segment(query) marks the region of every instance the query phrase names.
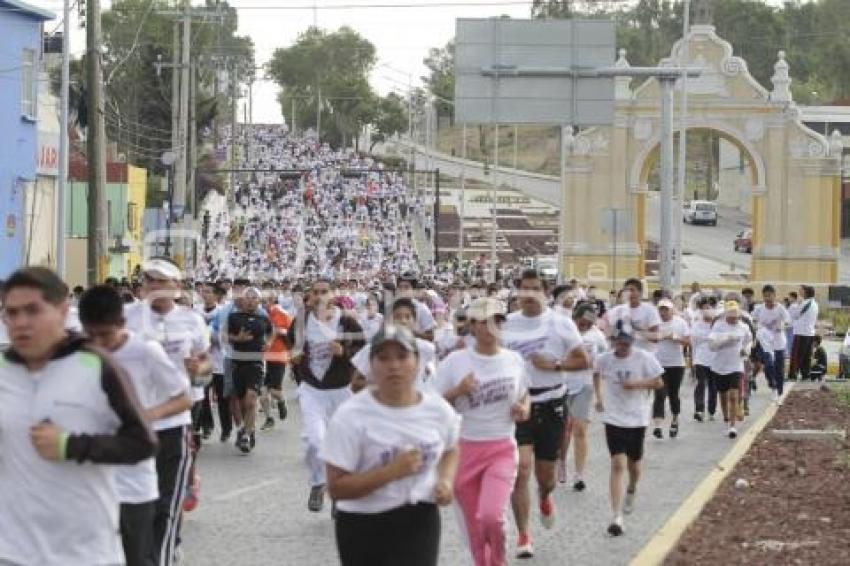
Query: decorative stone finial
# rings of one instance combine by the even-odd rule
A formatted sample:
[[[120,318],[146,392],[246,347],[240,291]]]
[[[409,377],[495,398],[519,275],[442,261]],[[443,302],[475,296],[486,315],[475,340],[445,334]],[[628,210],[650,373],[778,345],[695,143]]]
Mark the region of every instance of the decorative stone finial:
[[[709,26],[713,24],[714,4],[714,0],[694,0],[693,5],[693,25],[705,25]]]
[[[830,136],[829,140],[829,144],[830,156],[839,158],[842,156],[844,144],[841,132],[837,129],[835,129]]]
[[[628,100],[632,98],[632,93],[630,86],[632,79],[631,77],[621,76],[617,76],[615,79],[615,100]],[[618,58],[615,63],[614,67],[624,69],[631,67],[626,57],[627,53],[626,49],[620,48],[618,51]]]
[[[789,74],[789,66],[786,60],[786,56],[785,51],[780,50],[778,53],[778,59],[774,66],[774,74],[771,80],[774,87],[770,97],[772,101],[788,102],[792,101],[792,95],[790,87],[792,81]]]

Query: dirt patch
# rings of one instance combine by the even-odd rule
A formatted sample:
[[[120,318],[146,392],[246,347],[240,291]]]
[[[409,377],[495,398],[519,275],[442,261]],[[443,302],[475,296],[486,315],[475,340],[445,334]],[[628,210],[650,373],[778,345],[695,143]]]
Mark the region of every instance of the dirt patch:
[[[820,566],[850,564],[850,440],[814,440],[798,441],[778,440],[772,436],[771,429],[850,430],[850,393],[844,392],[810,390],[793,392],[730,475],[723,482],[717,492],[666,559],[664,564],[680,566],[700,564],[797,565],[816,564]]]

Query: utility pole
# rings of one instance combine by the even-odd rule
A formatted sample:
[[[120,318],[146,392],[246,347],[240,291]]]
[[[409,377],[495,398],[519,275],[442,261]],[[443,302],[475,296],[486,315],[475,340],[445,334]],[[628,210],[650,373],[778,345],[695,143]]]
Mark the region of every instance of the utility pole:
[[[106,164],[105,127],[103,109],[103,84],[101,42],[101,15],[100,0],[88,0],[86,20],[87,39],[86,43],[87,63],[88,106],[89,110],[87,140],[89,197],[88,206],[87,278],[90,286],[99,283],[106,278],[108,266],[108,217],[106,191]]]
[[[321,86],[317,84],[317,113],[316,122],[317,140],[321,142],[321,115],[322,111],[321,96]]]
[[[465,249],[464,238],[465,203],[465,170],[466,166],[465,162],[467,157],[467,125],[463,123],[462,132],[462,143],[461,154],[462,162],[460,176],[460,216],[458,254],[459,260],[459,264],[462,264]]]
[[[57,192],[56,231],[56,269],[59,276],[64,278],[66,253],[65,246],[67,187],[69,152],[69,131],[68,133],[70,66],[70,0],[64,0],[63,7],[63,42],[61,76],[60,107],[59,170]]]
[[[678,174],[676,194],[674,201],[674,210],[676,215],[681,215],[685,194],[687,158],[687,116],[688,94],[688,73],[683,71],[681,81],[682,90],[681,95],[679,146],[678,165]],[[674,260],[672,285],[677,293],[681,288],[681,275],[683,246],[682,239],[682,223],[674,220],[675,243]],[[688,41],[690,16],[690,0],[683,0],[683,39],[680,66],[684,68],[689,64],[689,45]]]
[[[197,151],[197,118],[196,105],[198,73],[198,63],[192,65],[190,87],[189,119],[188,170],[187,202],[193,218],[197,218],[196,187]]]
[[[177,155],[174,191],[174,210],[180,218],[184,214],[186,203],[187,185],[188,129],[189,98],[191,71],[191,23],[190,4],[188,0],[183,1],[183,19],[182,42],[180,64],[180,89],[178,135],[178,145],[175,151]]]
[[[171,139],[172,137],[171,151],[177,155],[179,145],[180,101],[180,93],[179,88],[180,80],[179,65],[178,63],[180,51],[180,24],[179,20],[175,20],[173,26],[173,50],[171,67],[172,71],[172,81],[171,86],[172,90],[171,105],[172,114]]]
[[[230,157],[231,169],[236,169],[238,166],[236,162],[236,136],[237,124],[238,102],[238,68],[234,60],[231,64],[231,72],[229,77],[231,89],[232,106],[231,127],[230,152]],[[229,204],[231,209],[235,204],[235,195],[236,187],[235,172],[231,170],[230,179]]]

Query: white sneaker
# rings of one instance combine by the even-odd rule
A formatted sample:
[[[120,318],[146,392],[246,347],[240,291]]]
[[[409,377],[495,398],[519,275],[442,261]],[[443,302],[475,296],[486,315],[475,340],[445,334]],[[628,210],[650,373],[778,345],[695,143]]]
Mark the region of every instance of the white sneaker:
[[[730,426],[728,430],[728,438],[733,439],[737,438],[738,433],[735,427]]]
[[[635,498],[636,494],[632,492],[627,492],[625,496],[624,504],[623,509],[624,514],[631,514],[634,510]]]
[[[525,537],[520,537],[518,542],[516,554],[517,559],[528,559],[533,558],[534,554],[533,545],[530,536],[526,535]]]
[[[775,389],[773,390],[772,391],[771,398],[772,402],[777,403],[779,402],[779,397],[778,393]]]

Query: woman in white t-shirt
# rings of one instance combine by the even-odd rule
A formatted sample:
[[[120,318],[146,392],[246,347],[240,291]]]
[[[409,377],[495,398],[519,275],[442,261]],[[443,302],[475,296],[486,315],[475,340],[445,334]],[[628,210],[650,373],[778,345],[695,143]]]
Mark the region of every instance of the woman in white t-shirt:
[[[671,422],[669,432],[670,438],[677,437],[679,429],[678,417],[681,411],[681,403],[679,394],[685,371],[684,347],[690,344],[690,328],[683,318],[674,312],[675,308],[674,303],[668,299],[662,299],[657,306],[661,320],[659,332],[660,339],[655,354],[656,358],[664,370],[663,379],[664,387],[655,390],[655,397],[653,405],[653,414],[654,424],[653,435],[659,439],[663,439],[662,425],[665,418],[665,400],[669,400],[671,416]]]
[[[523,359],[515,352],[502,348],[500,344],[501,326],[505,319],[504,309],[498,299],[480,298],[467,309],[471,331],[476,340],[475,346],[453,352],[440,365],[434,386],[462,415],[459,468],[455,486],[455,496],[462,512],[475,566],[502,566],[506,564],[505,514],[517,474],[518,456],[515,434],[515,422],[526,420],[529,414],[528,380]]]
[[[326,462],[329,494],[337,503],[336,538],[341,563],[345,566],[405,564],[415,566],[433,566],[437,564],[440,538],[440,518],[437,505],[448,505],[453,499],[453,483],[457,465],[457,449],[460,419],[448,403],[439,395],[418,390],[416,384],[418,353],[416,340],[408,329],[397,326],[387,326],[376,335],[371,344],[370,357],[373,385],[353,396],[338,409],[331,420],[320,456]]]
[[[614,337],[614,348],[597,359],[594,376],[594,387],[596,399],[596,409],[602,414],[611,461],[610,496],[613,519],[608,528],[608,533],[613,536],[623,535],[623,514],[632,513],[637,484],[640,476],[645,432],[650,423],[650,407],[652,403],[652,391],[663,386],[662,375],[664,370],[652,354],[632,345],[634,337],[620,329]],[[623,476],[628,469],[628,483],[624,504],[622,494]]]

